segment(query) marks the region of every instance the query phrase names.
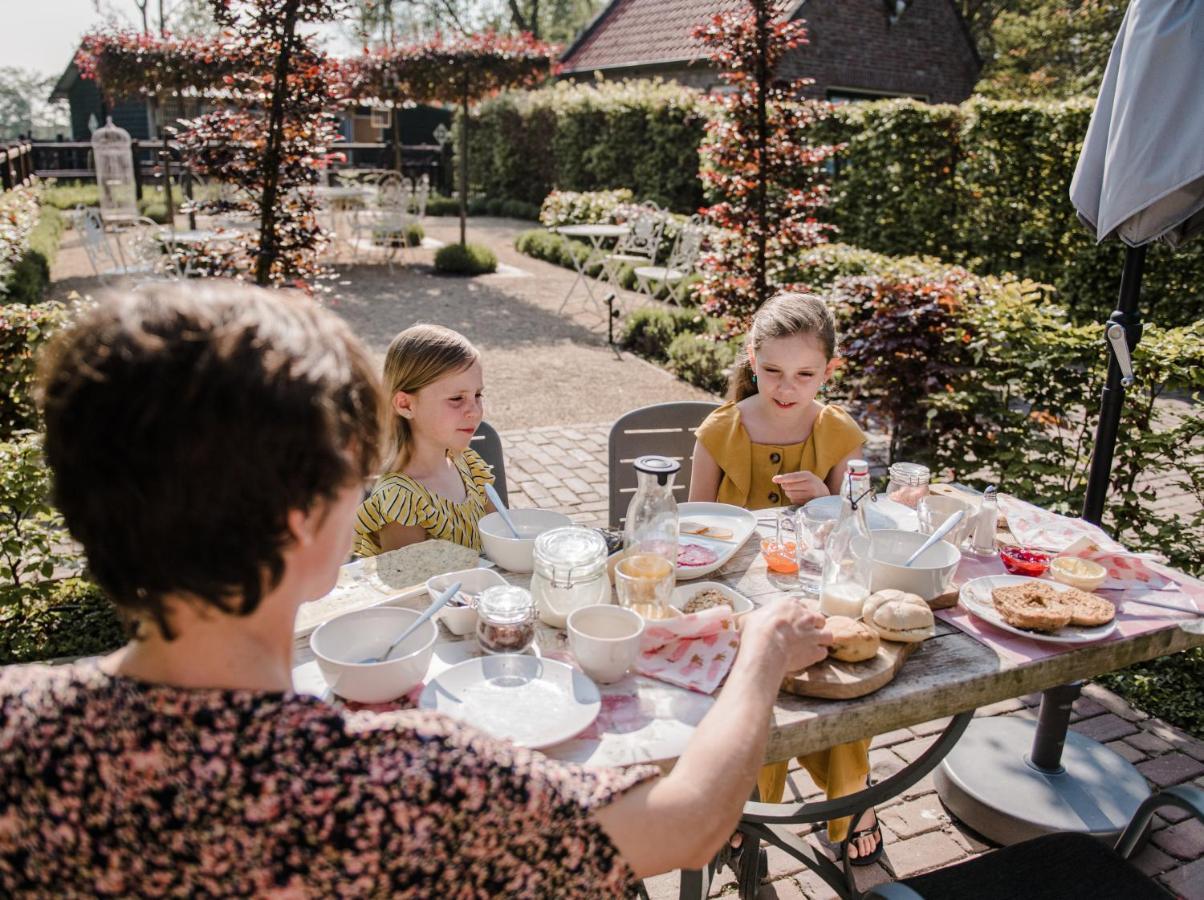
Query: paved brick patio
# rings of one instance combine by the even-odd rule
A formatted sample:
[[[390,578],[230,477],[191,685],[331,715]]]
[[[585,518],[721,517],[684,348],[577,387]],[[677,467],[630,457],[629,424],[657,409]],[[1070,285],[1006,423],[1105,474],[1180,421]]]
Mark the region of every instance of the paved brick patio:
[[[607,445],[609,423],[502,431],[508,488],[512,506],[536,506],[561,510],[583,524],[607,524]],[[1204,789],[1204,743],[1133,708],[1117,696],[1097,685],[1089,685],[1074,707],[1072,728],[1102,742],[1135,764],[1155,788],[1191,782]],[[953,820],[941,805],[929,776],[879,811],[887,844],[885,858],[860,874],[858,882],[862,888],[891,879],[906,877],[977,855],[993,846]],[[1173,810],[1156,818],[1151,841],[1136,859],[1136,864],[1181,898],[1204,900],[1204,825]],[[946,723],[943,719],[877,736],[870,751],[874,779],[886,778],[922,753]],[[779,850],[770,849],[770,881],[760,892],[764,898],[826,898],[836,896],[817,878]],[[978,716],[1007,715],[1035,718],[1039,695],[997,703],[978,711]],[[808,777],[793,764],[787,791],[800,800],[818,795]],[[677,876],[664,876],[647,882],[653,900],[677,897]],[[712,896],[735,895],[735,882],[726,872],[712,888]],[[812,838],[833,855],[825,839]]]

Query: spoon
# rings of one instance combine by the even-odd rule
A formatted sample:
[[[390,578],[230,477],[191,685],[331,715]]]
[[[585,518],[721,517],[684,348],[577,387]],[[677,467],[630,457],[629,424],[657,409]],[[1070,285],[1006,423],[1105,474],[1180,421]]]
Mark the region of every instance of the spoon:
[[[457,582],[441,593],[431,605],[397,638],[393,641],[383,653],[376,657],[372,657],[359,660],[359,664],[371,664],[386,661],[394,649],[398,646],[453,598],[457,595],[461,588],[461,583]]]
[[[509,527],[515,539],[519,539],[523,538],[510,516],[507,507],[492,484],[485,483],[484,488],[487,496],[504,522]]]
[[[930,537],[903,563],[903,567],[909,567],[928,549],[933,546],[961,522],[965,515],[965,510],[958,510],[935,529]]]

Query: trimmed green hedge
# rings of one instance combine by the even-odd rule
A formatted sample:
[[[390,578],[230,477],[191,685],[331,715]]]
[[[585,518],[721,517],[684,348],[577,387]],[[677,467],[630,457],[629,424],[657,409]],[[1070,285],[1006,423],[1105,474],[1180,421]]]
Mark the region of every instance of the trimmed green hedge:
[[[1097,681],[1124,697],[1135,706],[1151,715],[1182,728],[1199,738],[1204,740],[1204,648],[1198,648],[1141,663],[1126,669],[1099,677]]]
[[[675,84],[652,81],[625,81],[594,84],[561,83],[535,91],[503,94],[479,105],[473,112],[469,132],[469,185],[489,197],[517,199],[536,206],[554,189],[588,191],[603,188],[630,188],[638,197],[678,211],[695,211],[704,200],[698,177],[698,147],[705,131],[705,101],[697,91]]]
[[[38,351],[53,331],[65,323],[67,316],[66,308],[56,301],[25,306],[14,304],[0,306],[0,440],[6,439],[16,431],[37,428],[39,420],[32,394],[36,373],[36,358]]]
[[[439,271],[447,274],[471,276],[495,272],[497,268],[497,257],[489,248],[482,245],[453,243],[440,248],[435,255],[435,268]]]
[[[128,641],[133,631],[99,587],[82,578],[69,578],[19,587],[0,588],[0,666],[67,657],[76,657],[111,652]]]

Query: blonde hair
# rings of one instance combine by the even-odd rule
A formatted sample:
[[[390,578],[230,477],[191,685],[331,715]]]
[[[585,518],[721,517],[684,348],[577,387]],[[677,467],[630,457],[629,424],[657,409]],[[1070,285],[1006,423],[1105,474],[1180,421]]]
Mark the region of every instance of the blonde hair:
[[[823,300],[811,293],[783,292],[776,295],[760,307],[754,316],[746,338],[744,348],[729,377],[728,399],[738,402],[758,392],[748,351],[757,352],[768,339],[800,335],[813,335],[818,339],[827,359],[831,361],[836,351],[836,334],[835,319]]]
[[[392,399],[398,391],[413,393],[448,374],[461,371],[472,365],[479,357],[479,353],[469,341],[456,331],[436,325],[418,324],[404,330],[395,337],[387,350],[384,366],[384,385],[388,393],[386,398],[392,421],[391,435],[393,454],[390,470],[402,470],[411,452],[413,437],[409,421],[392,410]]]

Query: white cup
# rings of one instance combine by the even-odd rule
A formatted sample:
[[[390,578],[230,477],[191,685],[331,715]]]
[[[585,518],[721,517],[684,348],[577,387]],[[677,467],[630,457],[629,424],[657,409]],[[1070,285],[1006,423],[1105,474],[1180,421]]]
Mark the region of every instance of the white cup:
[[[569,615],[567,621],[570,648],[583,671],[596,682],[605,684],[619,681],[638,658],[644,621],[638,613],[626,608],[607,604],[580,607]]]

